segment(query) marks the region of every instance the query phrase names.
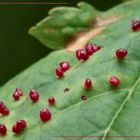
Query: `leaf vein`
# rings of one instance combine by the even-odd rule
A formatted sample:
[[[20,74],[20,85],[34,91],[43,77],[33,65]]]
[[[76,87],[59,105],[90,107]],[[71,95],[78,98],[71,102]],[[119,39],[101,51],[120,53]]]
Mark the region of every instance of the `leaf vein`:
[[[108,126],[104,132],[104,134],[101,140],[105,140],[107,135],[109,132],[115,121],[119,116],[119,115],[128,101],[133,93],[136,87],[140,82],[140,76],[139,76],[136,81],[136,83],[135,81],[133,85],[129,90],[129,91],[128,95],[123,102],[120,107],[116,112],[114,116]]]

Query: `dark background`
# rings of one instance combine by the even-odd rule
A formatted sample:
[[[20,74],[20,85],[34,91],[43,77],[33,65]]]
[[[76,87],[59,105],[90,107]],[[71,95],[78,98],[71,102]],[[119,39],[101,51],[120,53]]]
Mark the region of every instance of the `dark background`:
[[[34,25],[42,19],[46,17],[49,9],[50,9],[57,6],[62,6],[60,5],[11,5],[7,4],[1,5],[0,3],[0,86],[1,86],[11,78],[22,71],[41,58],[48,54],[51,50],[47,48],[44,46],[34,38],[28,34],[28,31],[30,27]],[[103,11],[108,9],[121,2],[123,0],[84,0],[89,3],[90,3],[96,7],[98,9]],[[71,5],[76,6],[76,3],[80,1],[78,0],[50,0],[46,0],[46,2],[68,2],[69,4],[65,6],[69,6]],[[32,1],[41,2],[38,0],[30,0],[31,3]],[[1,2],[7,2],[3,0],[1,0],[0,1]],[[25,0],[22,1],[25,2],[30,2],[26,0]]]

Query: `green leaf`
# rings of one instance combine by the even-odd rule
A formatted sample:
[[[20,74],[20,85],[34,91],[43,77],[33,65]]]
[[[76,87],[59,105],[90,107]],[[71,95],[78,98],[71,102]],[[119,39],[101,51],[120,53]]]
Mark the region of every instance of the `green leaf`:
[[[79,8],[66,7],[62,7],[56,8],[52,10],[49,12],[49,16],[45,19],[43,20],[34,27],[31,28],[29,32],[30,34],[34,36],[45,45],[50,48],[55,49],[63,49],[66,44],[69,38],[70,37],[75,34],[81,31],[86,31],[91,25],[94,20],[94,19],[98,14],[100,12],[98,12],[91,6],[83,2],[82,2],[78,4],[78,6]]]
[[[61,139],[59,140],[82,139],[89,139],[89,137],[99,140],[114,140],[113,136],[119,136],[119,139],[123,140],[123,136],[140,136],[140,92],[139,94],[140,86],[140,57],[139,53],[140,49],[139,45],[140,43],[140,32],[133,32],[131,29],[131,19],[136,18],[140,19],[139,12],[140,14],[140,7],[139,9],[140,1],[138,0],[125,3],[110,10],[104,13],[102,13],[101,18],[98,23],[98,28],[99,30],[101,25],[104,25],[104,30],[99,34],[95,36],[89,42],[101,44],[104,46],[103,48],[92,56],[85,62],[79,62],[76,58],[74,53],[70,52],[66,49],[55,51],[26,70],[7,83],[4,87],[0,89],[0,100],[4,100],[11,112],[9,116],[5,117],[0,116],[0,122],[6,124],[8,128],[8,134],[2,140],[53,140]],[[24,119],[28,122],[26,130],[22,134],[17,136],[13,134],[11,130],[12,126],[18,119]],[[61,61],[68,61],[71,65],[71,69],[67,72],[65,74],[64,78],[58,79],[55,75],[55,70]],[[39,114],[40,108],[47,107],[52,113],[52,118],[49,122],[43,123],[40,121]],[[40,100],[36,103],[31,103],[28,94],[31,88],[37,89],[40,93]],[[123,61],[118,61],[115,56],[115,51],[119,48],[126,48],[128,51],[128,55]],[[12,98],[12,94],[16,87],[20,87],[24,92],[24,97],[19,101],[15,102]],[[120,86],[116,88],[111,87],[108,82],[112,75],[116,75],[120,78],[121,82]],[[87,78],[93,79],[93,89],[88,91],[83,89],[83,81]],[[56,106],[49,106],[47,102],[48,96],[54,96],[56,100]],[[113,19],[115,16],[117,20],[113,23],[108,25],[108,21]],[[87,96],[87,100],[82,102],[81,96]],[[69,93],[64,93],[65,87],[70,89]]]

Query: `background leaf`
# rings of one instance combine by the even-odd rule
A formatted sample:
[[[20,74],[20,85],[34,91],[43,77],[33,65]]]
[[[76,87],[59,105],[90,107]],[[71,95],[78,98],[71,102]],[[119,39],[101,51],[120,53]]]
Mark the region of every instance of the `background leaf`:
[[[31,28],[30,33],[31,34],[37,38],[45,45],[50,48],[55,49],[60,49],[64,48],[65,44],[68,42],[69,38],[70,37],[75,34],[76,34],[81,31],[86,31],[91,25],[94,21],[94,17],[95,19],[97,15],[98,17],[98,12],[92,7],[89,5],[85,3],[79,3],[78,6],[80,8],[76,8],[62,7],[54,9],[49,12],[49,16],[38,24],[35,27]]]

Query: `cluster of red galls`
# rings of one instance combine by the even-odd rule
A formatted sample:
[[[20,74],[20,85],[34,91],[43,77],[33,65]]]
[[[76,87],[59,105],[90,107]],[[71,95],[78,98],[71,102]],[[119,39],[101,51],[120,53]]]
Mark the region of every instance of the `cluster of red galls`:
[[[25,128],[27,127],[27,123],[26,120],[25,120],[21,119],[23,120],[19,120],[13,125],[12,129],[13,133],[18,134],[22,133]],[[46,108],[42,108],[40,111],[39,115],[41,120],[41,121],[46,122],[50,120],[52,116],[51,112]],[[34,103],[38,101],[39,99],[39,94],[37,90],[33,89],[32,89],[29,94],[29,96],[32,102]],[[9,109],[7,107],[3,101],[0,101],[0,114],[2,114],[4,116],[11,114],[10,113]],[[17,88],[16,89],[13,94],[13,97],[15,101],[18,101],[23,95],[23,91],[21,89]],[[7,132],[7,128],[5,124],[0,124],[0,135],[4,136],[4,134],[5,136]],[[50,105],[54,105],[55,103],[55,98],[51,96],[48,99],[48,104]]]
[[[98,46],[94,44],[95,45],[89,44],[84,48],[86,49],[80,49],[76,51],[76,56],[78,60],[86,61],[90,56],[102,48],[101,46]],[[117,58],[117,59],[121,60],[125,58],[128,53],[129,52],[125,49],[123,48],[119,48],[121,49],[117,49],[115,54]],[[65,61],[60,63],[60,67],[59,69],[63,72],[64,72],[70,69],[70,65],[69,62]],[[112,76],[109,81],[112,86],[118,86],[120,84],[120,80],[119,79],[117,76]],[[91,89],[92,87],[92,81],[90,79],[86,79],[84,83],[84,87],[87,89]],[[57,77],[59,77],[60,78],[64,76],[64,73],[63,75],[59,73],[58,74],[58,69],[57,67],[56,72]],[[63,66],[65,69],[65,71],[63,71]],[[65,65],[62,65],[63,64]]]
[[[70,66],[68,62],[65,61],[60,63],[58,68],[56,70],[56,75],[61,78],[62,77],[63,77],[65,72],[70,69]]]
[[[128,53],[126,49],[119,48],[121,49],[117,49],[116,52],[116,57],[120,60],[122,60]],[[116,76],[112,76],[109,81],[109,82],[111,85],[116,87],[117,86],[120,84],[120,81],[118,77]],[[84,87],[87,89],[91,89],[92,87],[92,81],[90,79],[86,79],[84,83]]]
[[[34,89],[32,89],[29,94],[29,96],[32,102],[34,103],[38,101],[40,96],[39,95],[38,91]],[[14,93],[13,92],[13,97],[15,101],[18,101],[21,97],[22,95],[23,97],[23,91],[21,89],[17,88],[16,89]],[[48,102],[51,106],[52,105],[56,102],[55,101],[54,97],[50,96],[48,100]]]
[[[99,46],[95,44],[89,44],[83,49],[78,49],[76,52],[76,56],[78,60],[86,61],[89,57],[102,48],[102,46]],[[27,126],[27,122],[24,120],[19,120],[13,125],[12,130],[15,134],[20,134]],[[56,74],[59,78],[63,77],[65,72],[70,69],[70,64],[66,61],[60,63],[58,68],[56,70]],[[39,115],[41,120],[44,122],[46,122],[50,120],[52,116],[51,112],[46,108],[42,108]],[[121,48],[116,50],[116,57],[120,60],[122,60],[128,53],[126,49]],[[39,99],[39,95],[38,91],[37,91],[33,89],[33,90],[30,91],[29,96],[33,103],[37,102]],[[5,106],[4,102],[0,101],[0,114],[5,115],[3,116],[9,115],[10,112],[6,105]],[[23,96],[23,92],[21,89],[17,88],[13,94],[13,97],[15,101],[17,101]],[[120,84],[120,81],[118,77],[116,76],[112,76],[109,81],[109,82],[111,85],[116,87],[117,86]],[[133,31],[137,31],[140,30],[140,21],[136,20],[132,20],[132,29]],[[90,79],[86,79],[84,82],[84,88],[87,89],[91,89],[93,85],[91,80]],[[0,135],[4,136],[7,132],[7,128],[5,124],[0,124]],[[55,103],[55,98],[51,96],[48,100],[48,102],[50,105],[54,105]],[[81,97],[83,98],[81,99],[86,100],[86,97],[84,96]]]
[[[92,55],[94,53],[100,49],[101,49],[101,47],[96,45],[91,45],[91,44],[86,47],[86,51],[82,50],[84,49],[79,49],[76,53],[78,60],[81,60],[85,61],[87,60],[83,52],[83,51],[87,53],[85,54],[88,54],[88,57]],[[19,134],[26,128],[27,124],[28,123],[24,120],[19,120],[13,125],[12,130],[15,134]],[[46,108],[42,108],[39,115],[41,120],[44,122],[46,122],[50,120],[52,115],[50,111]],[[62,76],[63,78],[64,74],[60,74],[57,70],[60,69],[63,73],[70,69],[70,65],[69,63],[65,61],[60,63],[60,67],[56,70],[56,75],[61,78]],[[34,103],[38,101],[40,96],[39,95],[38,91],[34,89],[32,89],[29,94],[29,96],[32,102]],[[0,113],[5,116],[8,115],[9,115],[10,112],[6,105],[5,106],[4,102],[0,101]],[[20,99],[23,95],[23,91],[21,89],[17,88],[16,89],[13,94],[13,97],[15,101],[21,100]],[[121,48],[116,51],[116,57],[119,59],[123,59],[127,54],[127,50]],[[112,76],[109,81],[112,86],[118,86],[120,84],[120,80],[116,76]],[[84,82],[84,88],[87,89],[91,89],[93,85],[91,80],[90,79],[86,79]],[[7,131],[7,129],[6,125],[2,124],[0,124],[0,135],[6,135]],[[52,95],[48,100],[49,105],[54,105],[55,103],[55,99]]]
[[[86,61],[89,57],[102,48],[102,46],[99,46],[95,44],[87,44],[85,48],[83,49],[78,49],[76,52],[76,56],[78,60],[81,60]]]

